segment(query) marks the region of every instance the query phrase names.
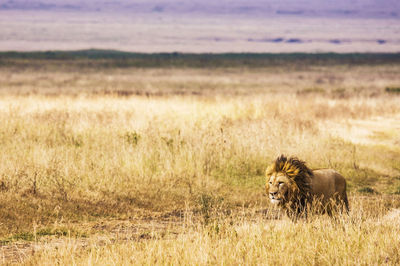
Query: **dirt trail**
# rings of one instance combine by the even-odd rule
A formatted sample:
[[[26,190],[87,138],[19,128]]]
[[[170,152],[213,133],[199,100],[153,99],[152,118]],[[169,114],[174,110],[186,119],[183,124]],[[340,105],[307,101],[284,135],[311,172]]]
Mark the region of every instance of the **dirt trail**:
[[[203,217],[191,211],[183,212],[153,213],[147,213],[140,217],[124,220],[100,220],[92,222],[73,224],[68,227],[74,228],[82,228],[82,231],[88,232],[88,237],[70,237],[46,236],[38,237],[38,241],[20,241],[4,244],[0,244],[0,265],[5,264],[22,263],[35,253],[46,250],[53,250],[62,247],[84,248],[92,246],[100,246],[127,241],[143,241],[151,239],[173,239],[179,234],[202,225]],[[274,209],[260,209],[255,211],[251,209],[244,213],[240,207],[238,215],[244,216],[250,221],[257,218],[272,220],[280,219],[279,212]]]
[[[155,238],[173,236],[179,233],[182,229],[184,225],[184,220],[177,217],[171,218],[159,218],[155,220],[144,219],[142,220],[113,220],[98,222],[91,224],[87,224],[79,225],[94,233],[87,237],[82,237],[78,238],[72,237],[64,237],[50,236],[38,237],[38,240],[34,242],[26,241],[18,241],[11,244],[0,244],[0,264],[22,263],[28,258],[38,252],[45,250],[52,250],[67,245],[71,245],[77,248],[84,248],[94,244],[97,246],[101,246],[117,242],[126,241],[138,241]]]
[[[355,144],[372,145],[400,146],[400,116],[393,117],[377,117],[363,120],[359,119],[357,120],[353,119],[340,122],[325,122],[320,125],[320,129],[334,136],[339,137],[347,141],[349,141]]]
[[[387,213],[382,219],[383,222],[394,222],[399,224],[400,226],[400,209],[393,209]]]

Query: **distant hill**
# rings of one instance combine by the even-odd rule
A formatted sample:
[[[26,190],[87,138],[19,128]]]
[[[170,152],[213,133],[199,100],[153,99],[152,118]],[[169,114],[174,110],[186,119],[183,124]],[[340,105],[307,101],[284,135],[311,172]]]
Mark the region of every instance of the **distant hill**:
[[[333,1],[313,0],[223,0],[218,1],[204,0],[134,0],[136,1],[122,0],[111,1],[107,0],[61,0],[57,1],[47,0],[0,0],[0,10],[36,10],[94,12],[118,12],[141,13],[168,13],[175,14],[198,13],[206,15],[224,14],[252,16],[280,15],[285,16],[324,16],[347,17],[400,18],[400,0],[337,0]]]

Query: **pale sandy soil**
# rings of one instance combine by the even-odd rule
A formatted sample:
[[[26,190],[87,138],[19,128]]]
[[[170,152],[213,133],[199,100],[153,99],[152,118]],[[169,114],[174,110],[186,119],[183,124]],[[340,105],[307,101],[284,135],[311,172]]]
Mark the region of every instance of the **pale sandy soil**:
[[[368,146],[381,146],[391,151],[398,151],[400,148],[400,116],[388,117],[383,117],[379,116],[371,119],[351,119],[343,121],[321,121],[319,126],[322,131],[326,132],[330,135],[339,138],[357,145]],[[360,163],[360,167],[366,167],[390,176],[395,176],[399,174],[399,171],[392,168],[387,168],[376,165],[372,165],[363,163]],[[355,149],[354,156],[357,156],[358,151]]]
[[[320,125],[320,129],[329,133],[334,136],[339,137],[354,144],[373,145],[383,145],[391,147],[400,147],[400,116],[395,116],[393,117],[377,117],[370,119],[352,119],[339,122],[337,121],[323,121]]]

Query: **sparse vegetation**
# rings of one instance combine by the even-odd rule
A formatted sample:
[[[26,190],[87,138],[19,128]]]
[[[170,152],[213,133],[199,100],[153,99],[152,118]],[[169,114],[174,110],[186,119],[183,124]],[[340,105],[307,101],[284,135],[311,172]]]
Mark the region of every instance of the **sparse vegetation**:
[[[126,52],[111,50],[94,50],[68,51],[21,52],[0,52],[0,66],[30,66],[44,62],[50,66],[64,64],[64,65],[71,64],[76,67],[117,68],[135,67],[144,68],[182,67],[189,68],[218,68],[245,67],[254,68],[283,66],[293,68],[300,68],[312,66],[335,66],[340,65],[344,66],[377,65],[387,65],[400,63],[400,53],[320,53],[316,54],[304,53],[284,53],[280,54],[264,53],[243,53],[203,54],[181,53],[156,53],[152,54],[140,53]]]
[[[72,241],[57,250],[47,249],[31,259],[28,264],[33,265],[37,263],[56,261],[69,264],[100,264],[104,265],[121,264],[167,264],[182,265],[189,264],[204,265],[227,264],[276,264],[281,265],[304,264],[310,265],[319,264],[344,264],[348,263],[383,264],[395,265],[400,263],[399,255],[400,249],[398,244],[400,240],[394,227],[399,216],[392,213],[378,219],[366,217],[362,208],[352,213],[352,218],[346,217],[341,217],[336,221],[323,217],[316,218],[311,221],[301,221],[294,223],[285,219],[267,221],[259,217],[251,219],[239,216],[232,217],[215,222],[213,226],[193,226],[181,228],[181,232],[175,235],[171,233],[162,237],[154,235],[145,240],[124,242],[120,241],[116,243],[102,245],[98,243],[92,243],[87,247],[79,248],[79,243]]]
[[[389,93],[400,93],[400,87],[386,87],[385,91]]]
[[[87,59],[87,65],[75,68],[43,59],[18,58],[14,55],[15,64],[3,63],[0,69],[0,224],[0,240],[3,246],[3,262],[22,261],[27,264],[119,264],[127,263],[174,264],[295,264],[300,262],[310,264],[399,264],[400,239],[396,231],[400,217],[396,211],[399,206],[399,149],[397,144],[400,134],[391,121],[400,117],[399,95],[386,95],[383,87],[399,83],[399,64],[367,65],[306,64],[300,68],[286,68],[286,64],[264,67],[221,66],[212,69],[186,68],[184,56],[179,66],[152,68],[127,67],[93,68],[98,60]],[[267,165],[280,153],[299,156],[312,168],[334,167],[348,179],[351,215],[331,219],[324,216],[310,217],[309,221],[291,222],[271,208],[264,194],[264,172]],[[25,255],[17,256],[11,245],[25,243],[20,249]],[[30,243],[40,246],[32,257],[24,253],[35,248]],[[38,71],[31,67],[39,62],[43,65]],[[103,58],[102,65],[114,59]]]

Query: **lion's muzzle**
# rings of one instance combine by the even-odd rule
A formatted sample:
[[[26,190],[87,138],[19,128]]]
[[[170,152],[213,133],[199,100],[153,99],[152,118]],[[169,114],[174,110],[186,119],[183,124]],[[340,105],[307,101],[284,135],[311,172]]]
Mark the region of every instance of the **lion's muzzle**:
[[[270,202],[273,204],[278,204],[282,202],[282,199],[276,199],[270,198]]]
[[[282,203],[282,199],[280,198],[278,198],[278,191],[274,191],[276,192],[269,192],[269,196],[271,203],[276,204],[280,203],[281,201]]]

